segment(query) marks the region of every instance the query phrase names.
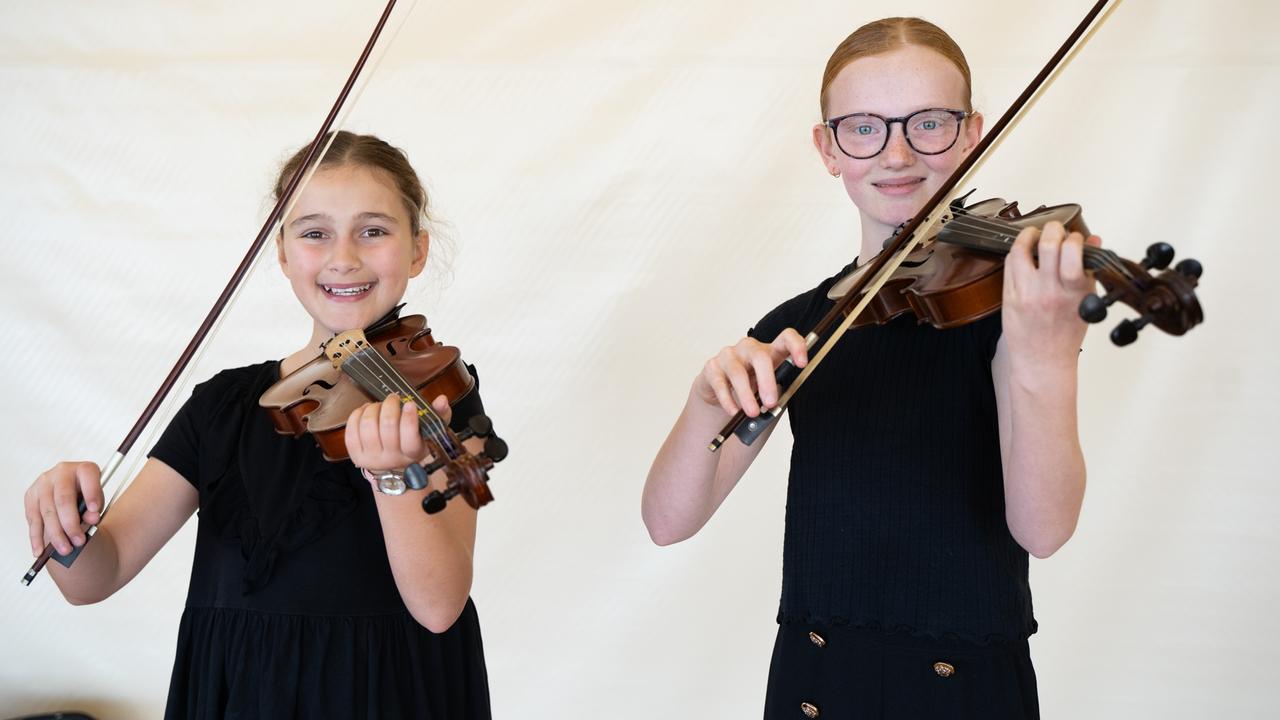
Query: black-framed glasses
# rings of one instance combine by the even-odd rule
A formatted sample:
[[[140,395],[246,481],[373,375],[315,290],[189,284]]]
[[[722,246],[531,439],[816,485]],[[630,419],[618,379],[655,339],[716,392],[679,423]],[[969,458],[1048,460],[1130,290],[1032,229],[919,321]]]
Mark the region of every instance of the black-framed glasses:
[[[918,111],[902,117],[887,118],[873,113],[852,113],[827,120],[823,123],[831,129],[839,149],[848,156],[855,159],[868,159],[881,153],[887,145],[892,125],[900,122],[907,143],[917,154],[936,155],[947,151],[956,143],[962,121],[975,113],[959,110],[940,108],[931,108]]]

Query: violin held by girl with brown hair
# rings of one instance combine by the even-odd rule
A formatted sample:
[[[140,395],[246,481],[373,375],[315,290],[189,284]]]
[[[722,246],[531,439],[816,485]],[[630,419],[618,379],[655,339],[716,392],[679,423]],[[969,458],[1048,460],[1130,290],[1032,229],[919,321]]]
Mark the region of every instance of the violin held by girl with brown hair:
[[[302,347],[282,359],[226,370],[197,386],[154,446],[140,472],[105,515],[99,468],[87,462],[62,462],[41,475],[26,493],[26,508],[33,554],[48,542],[61,556],[80,554],[69,568],[51,564],[50,575],[73,604],[100,602],[127,584],[198,509],[199,519],[188,600],[181,621],[166,716],[490,718],[487,678],[476,609],[470,598],[477,508],[489,499],[486,471],[507,452],[484,416],[474,367],[463,363],[456,348],[435,344],[423,318],[396,316],[407,285],[426,265],[429,245],[426,192],[404,153],[373,136],[338,131],[274,238],[279,264],[312,322]],[[304,163],[305,147],[283,167],[275,190],[279,197]],[[99,524],[93,543],[84,528]]]
[[[814,144],[830,176],[840,182],[860,214],[862,259],[766,313],[742,339],[707,360],[645,481],[641,514],[653,540],[661,546],[690,538],[707,523],[766,444],[780,410],[787,407],[794,441],[787,495],[779,624],[765,701],[767,718],[1039,717],[1028,639],[1036,630],[1028,579],[1028,554],[1048,558],[1074,533],[1085,489],[1085,466],[1076,428],[1077,358],[1087,325],[1119,298],[1144,313],[1119,341],[1149,322],[1179,335],[1202,319],[1193,293],[1200,267],[1187,263],[1155,279],[1146,270],[1169,262],[1167,250],[1155,247],[1141,265],[1103,251],[1070,207],[1022,215],[1006,202],[940,204],[983,142],[984,117],[972,107],[970,70],[961,49],[941,28],[917,18],[888,18],[858,28],[834,50],[823,77]],[[1097,276],[1108,295],[1089,300]],[[926,219],[941,230],[915,235]]]

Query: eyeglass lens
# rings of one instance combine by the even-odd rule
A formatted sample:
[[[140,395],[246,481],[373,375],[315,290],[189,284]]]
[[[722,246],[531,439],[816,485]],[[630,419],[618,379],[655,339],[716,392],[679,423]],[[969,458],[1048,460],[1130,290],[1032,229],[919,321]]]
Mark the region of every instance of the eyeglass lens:
[[[924,154],[937,154],[948,150],[958,137],[960,119],[947,110],[925,110],[913,114],[901,121],[907,141],[915,151]],[[889,128],[884,119],[874,115],[858,114],[842,119],[836,129],[836,140],[843,151],[856,158],[868,158],[878,154],[888,144]]]

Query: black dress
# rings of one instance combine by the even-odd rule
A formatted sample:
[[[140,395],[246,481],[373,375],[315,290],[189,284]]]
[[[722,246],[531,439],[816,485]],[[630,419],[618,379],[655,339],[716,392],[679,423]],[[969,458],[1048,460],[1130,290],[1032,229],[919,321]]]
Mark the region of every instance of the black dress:
[[[787,410],[794,438],[788,487],[779,624],[766,703],[766,718],[840,717],[1037,718],[1036,684],[1026,640],[1036,629],[1028,580],[1028,555],[1012,537],[1006,523],[997,413],[990,365],[1002,330],[998,315],[950,330],[937,330],[908,317],[847,333],[791,401]],[[834,304],[825,293],[850,267],[769,313],[749,333],[767,343],[788,326],[805,335]]]
[[[181,622],[165,718],[436,718],[449,720],[490,717],[487,677],[476,610],[470,599],[454,626],[436,635],[413,620],[394,584],[371,488],[350,462],[326,463],[310,435],[296,439],[276,434],[257,398],[280,377],[278,361],[223,371],[197,387],[150,454],[185,476],[199,491],[199,522],[188,600]],[[454,408],[455,424],[461,424],[481,409],[477,388]]]

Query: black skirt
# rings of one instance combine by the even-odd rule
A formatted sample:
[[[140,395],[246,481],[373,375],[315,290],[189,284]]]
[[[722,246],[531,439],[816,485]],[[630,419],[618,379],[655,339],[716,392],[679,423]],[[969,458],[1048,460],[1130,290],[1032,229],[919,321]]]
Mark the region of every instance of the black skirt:
[[[847,627],[785,623],[780,625],[772,659],[764,715],[767,720],[865,718],[951,720],[1039,720],[1035,675],[1026,640],[977,643]]]
[[[182,619],[165,717],[170,720],[317,720],[363,718],[386,720],[488,720],[492,716],[477,611],[469,599],[460,617],[451,628],[440,634],[430,633],[405,612],[386,615],[335,617],[277,614],[225,608],[187,608]]]

